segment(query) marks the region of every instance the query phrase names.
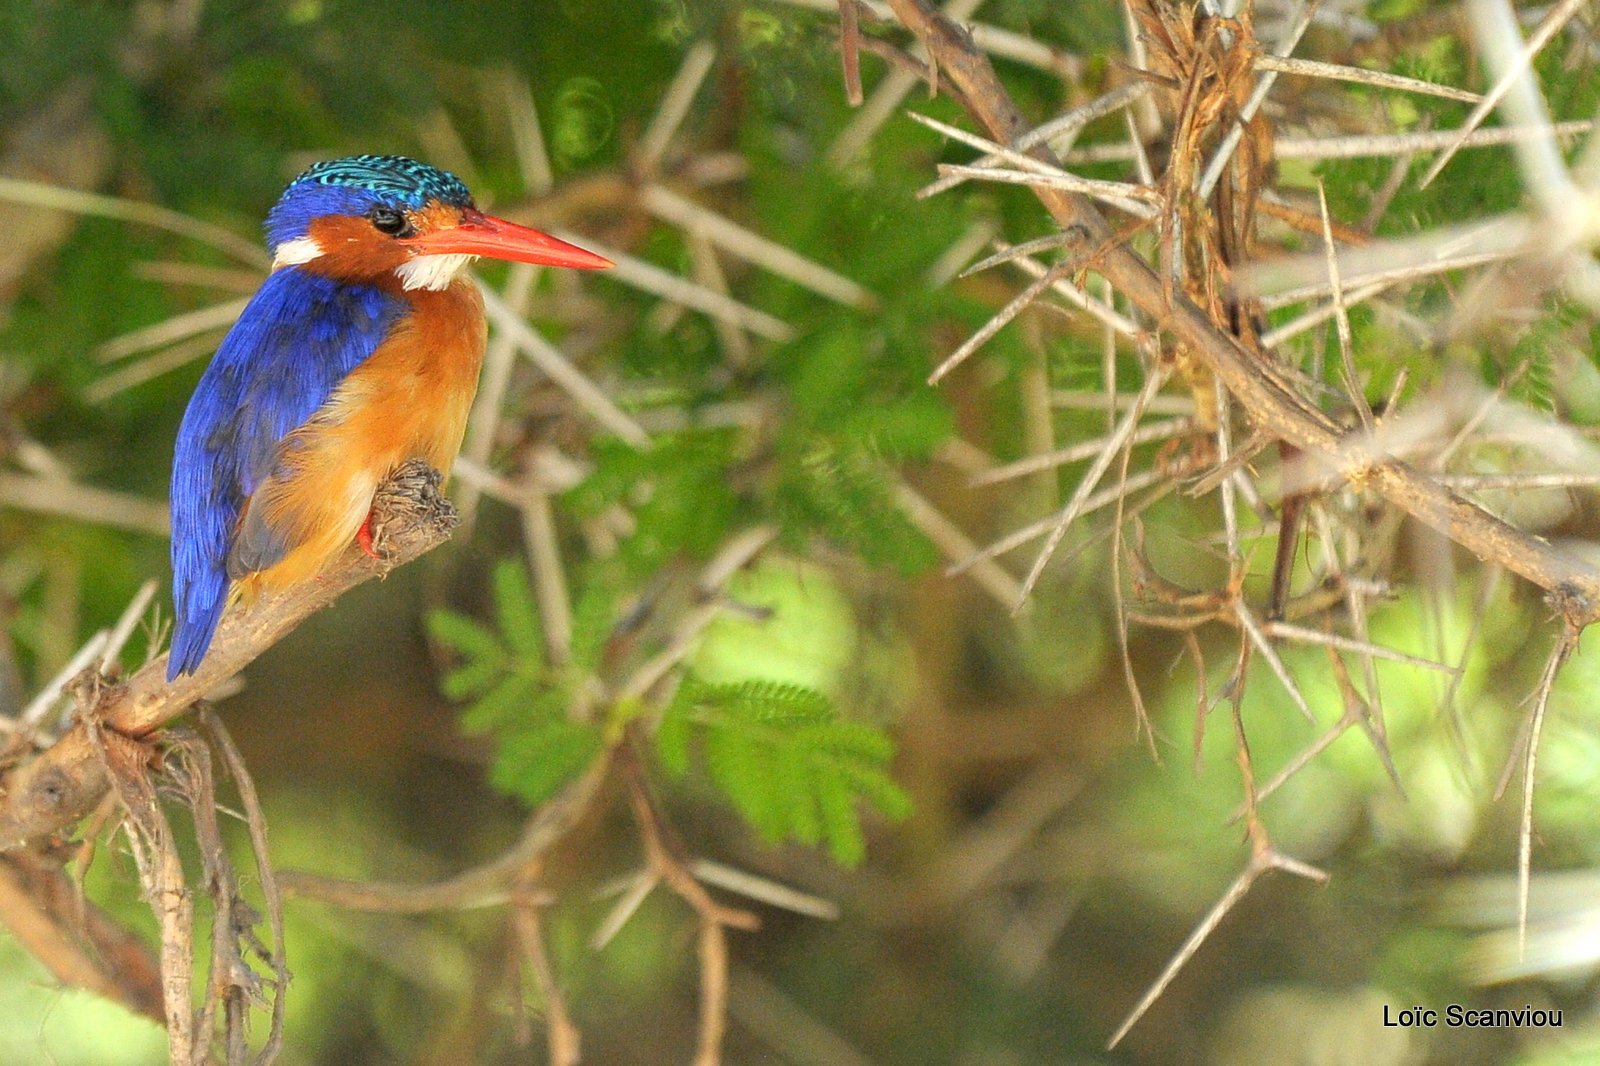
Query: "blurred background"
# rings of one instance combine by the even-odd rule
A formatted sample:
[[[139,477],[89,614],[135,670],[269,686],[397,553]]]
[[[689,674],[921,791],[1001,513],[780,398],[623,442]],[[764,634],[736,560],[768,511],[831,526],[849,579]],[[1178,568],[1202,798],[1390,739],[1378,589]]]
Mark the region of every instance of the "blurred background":
[[[728,1063],[1025,1065],[1073,1062],[1543,1063],[1600,1061],[1594,977],[1600,954],[1600,730],[1592,640],[1561,674],[1539,741],[1529,953],[1518,962],[1514,933],[1520,775],[1496,798],[1556,630],[1536,593],[1373,510],[1369,541],[1392,577],[1372,604],[1369,640],[1455,669],[1376,664],[1397,785],[1362,730],[1329,733],[1347,710],[1324,647],[1282,648],[1316,723],[1307,722],[1260,661],[1240,704],[1258,779],[1301,766],[1261,809],[1278,849],[1329,874],[1326,885],[1272,872],[1254,885],[1115,1052],[1105,1041],[1248,862],[1233,725],[1218,697],[1239,639],[1234,631],[1131,626],[1120,641],[1107,514],[1068,541],[1020,617],[1008,610],[1032,552],[946,574],[978,547],[1060,508],[1092,454],[996,485],[967,483],[1001,462],[1105,434],[1102,326],[1042,304],[1019,317],[937,389],[926,376],[1029,280],[1001,269],[955,279],[998,236],[1021,241],[1048,228],[1028,190],[985,184],[918,200],[915,191],[973,153],[904,118],[907,107],[970,129],[960,110],[866,54],[866,108],[844,102],[834,4],[490,0],[474,3],[188,0],[77,4],[0,3],[0,713],[13,716],[154,578],[168,596],[164,504],[175,427],[207,357],[262,274],[259,219],[309,162],[362,151],[413,155],[460,174],[485,209],[626,255],[627,269],[580,280],[481,264],[480,277],[591,378],[653,442],[635,449],[496,338],[495,418],[479,421],[452,489],[467,521],[450,544],[315,617],[244,672],[242,689],[219,704],[263,795],[274,863],[284,870],[421,882],[485,862],[507,847],[550,782],[519,777],[512,726],[466,681],[442,688],[464,651],[444,616],[506,626],[506,600],[539,585],[529,550],[555,539],[579,616],[595,601],[600,634],[629,603],[660,604],[742,530],[774,532],[687,664],[699,678],[800,685],[894,748],[891,789],[861,798],[862,858],[850,831],[774,827],[697,763],[648,767],[684,850],[832,902],[833,918],[750,902],[762,928],[730,934]],[[289,903],[288,1064],[545,1062],[540,998],[495,907],[414,918],[363,914],[297,898]],[[697,972],[693,913],[659,888],[600,949],[593,940],[644,856],[622,795],[610,786],[542,867],[550,959],[590,1063],[688,1062],[694,1049]],[[1428,330],[1460,294],[1444,280],[1415,284],[1351,320],[1371,395],[1415,397],[1457,373],[1512,397],[1584,440],[1600,420],[1592,311],[1540,293],[1470,335]],[[60,987],[8,936],[0,936],[0,1063],[164,1063],[163,1031],[116,1005]],[[990,0],[976,16],[1037,45],[1033,61],[997,61],[1026,115],[1038,121],[1126,81],[1127,31],[1119,5]],[[1324,5],[1301,53],[1483,90],[1487,76],[1453,5],[1385,0]],[[1286,130],[1324,133],[1457,127],[1471,105],[1314,84],[1287,89],[1271,116]],[[1406,187],[1377,232],[1414,233],[1523,202],[1508,149],[1466,154],[1425,191]],[[1175,493],[1141,509],[1142,555],[1167,583],[1203,590],[1226,578],[1216,499]],[[1555,118],[1591,119],[1597,102],[1591,11],[1564,30],[1535,66]],[[1393,170],[1392,158],[1283,162],[1278,178],[1355,222]],[[1404,1030],[1382,1026],[1384,1006],[1560,1007],[1563,1029]],[[131,861],[112,841],[87,872],[87,895],[155,943]],[[1574,540],[1595,534],[1592,489],[1523,493],[1520,522]],[[1486,443],[1475,468],[1513,468],[1527,445]],[[1120,113],[1087,127],[1084,145],[1127,141]],[[1114,380],[1136,391],[1139,365],[1127,346],[1113,356]],[[1273,553],[1250,554],[1247,588],[1264,594]],[[158,624],[137,632],[122,659],[140,664]],[[1124,180],[1132,164],[1112,160],[1084,172]],[[1153,465],[1167,442],[1154,438],[1135,452]]]

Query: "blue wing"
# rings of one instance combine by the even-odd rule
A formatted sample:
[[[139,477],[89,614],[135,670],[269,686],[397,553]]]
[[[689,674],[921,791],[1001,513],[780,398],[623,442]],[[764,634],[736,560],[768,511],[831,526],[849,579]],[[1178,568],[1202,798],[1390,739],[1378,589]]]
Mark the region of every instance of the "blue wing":
[[[223,341],[192,396],[178,432],[171,489],[175,624],[168,670],[169,680],[195,669],[207,651],[227,601],[229,551],[242,510],[259,483],[269,475],[279,441],[311,417],[346,375],[373,353],[405,308],[401,299],[370,286],[350,285],[292,267],[276,270],[265,281]]]

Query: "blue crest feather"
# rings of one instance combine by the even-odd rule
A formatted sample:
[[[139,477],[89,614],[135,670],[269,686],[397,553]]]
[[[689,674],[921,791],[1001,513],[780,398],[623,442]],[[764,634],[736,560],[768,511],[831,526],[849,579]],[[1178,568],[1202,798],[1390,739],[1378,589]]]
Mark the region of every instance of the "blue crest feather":
[[[359,155],[317,163],[295,178],[267,218],[266,229],[269,246],[274,249],[284,242],[304,235],[311,219],[330,214],[362,215],[378,205],[417,210],[432,200],[461,208],[472,204],[472,196],[464,184],[452,174],[406,157],[385,155]]]
[[[193,671],[207,651],[227,601],[229,552],[242,509],[259,483],[271,472],[279,442],[324,404],[341,380],[372,354],[407,307],[402,300],[371,286],[348,284],[290,267],[275,271],[264,282],[220,346],[191,399],[178,434],[171,490],[175,625],[167,677]]]

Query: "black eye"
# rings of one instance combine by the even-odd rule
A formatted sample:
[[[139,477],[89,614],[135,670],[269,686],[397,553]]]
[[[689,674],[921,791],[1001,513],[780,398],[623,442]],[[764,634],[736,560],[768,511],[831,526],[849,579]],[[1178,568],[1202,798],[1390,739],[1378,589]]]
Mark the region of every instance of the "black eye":
[[[387,235],[398,237],[407,235],[411,229],[409,221],[403,212],[389,207],[379,206],[369,211],[367,217],[378,231]]]

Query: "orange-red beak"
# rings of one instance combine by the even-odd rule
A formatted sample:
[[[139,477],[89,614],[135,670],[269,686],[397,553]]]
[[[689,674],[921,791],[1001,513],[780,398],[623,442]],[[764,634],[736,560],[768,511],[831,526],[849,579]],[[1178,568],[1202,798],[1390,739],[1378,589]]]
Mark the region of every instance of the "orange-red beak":
[[[491,257],[497,259],[579,269],[600,269],[612,267],[613,263],[603,257],[544,233],[469,208],[464,211],[459,225],[401,239],[398,243],[428,255],[461,254]]]

